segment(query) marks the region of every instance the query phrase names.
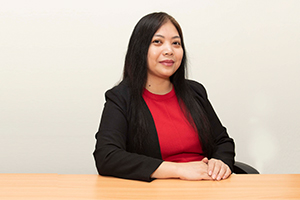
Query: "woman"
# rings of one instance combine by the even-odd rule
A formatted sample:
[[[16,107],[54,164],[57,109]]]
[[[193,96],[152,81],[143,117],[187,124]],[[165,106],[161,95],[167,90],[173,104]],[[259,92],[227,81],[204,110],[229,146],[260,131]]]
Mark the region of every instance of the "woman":
[[[186,56],[181,28],[174,18],[165,13],[153,13],[143,17],[136,25],[130,39],[125,60],[123,79],[120,84],[105,93],[106,101],[101,120],[99,130],[96,135],[97,142],[94,156],[99,174],[137,180],[150,181],[156,178],[178,178],[188,180],[219,180],[228,178],[232,172],[234,160],[234,143],[220,122],[207,98],[206,92],[202,84],[185,79],[186,63]]]

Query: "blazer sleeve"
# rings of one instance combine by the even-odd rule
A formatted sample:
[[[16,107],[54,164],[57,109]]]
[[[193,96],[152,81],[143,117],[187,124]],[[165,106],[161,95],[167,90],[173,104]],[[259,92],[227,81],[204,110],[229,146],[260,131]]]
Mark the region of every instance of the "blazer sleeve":
[[[193,89],[196,93],[196,97],[200,102],[203,106],[206,112],[211,125],[212,130],[216,147],[212,157],[223,161],[225,163],[230,167],[231,171],[233,171],[234,160],[235,154],[235,147],[233,139],[229,137],[229,136],[226,129],[222,124],[212,106],[208,98],[208,96],[206,90],[203,85],[194,81],[190,81],[191,85]]]
[[[113,176],[121,178],[132,179],[146,181],[152,181],[151,175],[159,166],[162,162],[162,160],[143,155],[132,153],[127,151],[128,127],[128,114],[127,110],[129,105],[129,100],[128,96],[124,95],[124,90],[118,90],[113,88],[105,93],[106,102],[103,110],[99,129],[96,135],[96,148],[93,154],[98,172],[101,175]],[[129,91],[125,91],[125,93]]]

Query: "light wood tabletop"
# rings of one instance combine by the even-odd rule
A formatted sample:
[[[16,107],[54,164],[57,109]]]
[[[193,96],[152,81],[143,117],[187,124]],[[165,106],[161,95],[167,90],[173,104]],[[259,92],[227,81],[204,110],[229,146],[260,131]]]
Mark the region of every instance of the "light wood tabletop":
[[[70,175],[48,174],[0,174],[0,199],[3,200],[34,200],[39,200],[52,199],[57,200],[64,199],[77,200],[90,199],[88,200],[115,199],[182,199],[186,200],[191,199],[281,199],[300,199],[300,174],[252,175],[239,175],[233,174],[229,179],[220,181],[186,181],[174,179],[165,179],[155,180],[149,183],[147,182],[136,181],[96,175]]]

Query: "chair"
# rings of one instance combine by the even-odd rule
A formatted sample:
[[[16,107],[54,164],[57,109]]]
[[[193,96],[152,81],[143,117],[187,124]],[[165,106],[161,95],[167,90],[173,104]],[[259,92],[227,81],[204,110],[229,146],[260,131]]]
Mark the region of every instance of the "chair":
[[[236,161],[234,164],[233,173],[238,174],[259,174],[259,173],[256,169],[249,165],[241,162]]]

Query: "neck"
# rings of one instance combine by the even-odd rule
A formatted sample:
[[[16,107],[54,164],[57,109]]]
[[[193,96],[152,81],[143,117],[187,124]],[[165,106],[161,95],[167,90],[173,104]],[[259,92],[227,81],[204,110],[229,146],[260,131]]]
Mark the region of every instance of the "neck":
[[[147,82],[145,88],[150,92],[155,94],[159,94],[161,95],[169,93],[172,89],[172,84],[169,79],[168,80],[154,81],[147,80]]]

